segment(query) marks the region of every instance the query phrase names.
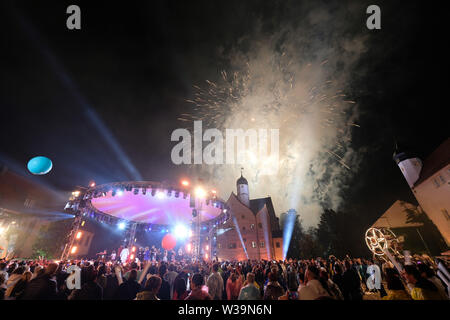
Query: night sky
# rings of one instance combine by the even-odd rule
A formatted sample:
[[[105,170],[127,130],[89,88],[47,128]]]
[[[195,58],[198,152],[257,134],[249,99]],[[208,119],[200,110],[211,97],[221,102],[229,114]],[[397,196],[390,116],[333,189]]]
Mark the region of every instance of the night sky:
[[[54,163],[54,170],[39,180],[58,190],[69,190],[94,180],[98,183],[134,180],[98,128],[98,124],[89,120],[85,110],[93,110],[122,151],[144,180],[161,181],[176,181],[188,172],[187,167],[172,165],[169,155],[174,144],[170,142],[170,133],[179,126],[178,115],[192,108],[185,100],[193,96],[193,85],[220,77],[220,70],[227,67],[220,54],[235,46],[243,46],[242,40],[251,35],[258,24],[264,34],[270,35],[285,24],[295,24],[300,12],[299,1],[128,1],[124,2],[100,1],[3,1],[1,11],[2,48],[1,71],[0,160],[13,170],[25,172],[27,160],[36,155],[47,155]],[[351,25],[368,35],[368,50],[361,59],[349,85],[359,108],[359,129],[353,136],[352,148],[363,151],[364,159],[345,196],[345,207],[356,207],[375,220],[397,199],[414,202],[412,193],[392,158],[394,142],[426,156],[448,137],[449,119],[444,111],[448,109],[447,96],[448,61],[445,49],[449,36],[444,27],[443,10],[425,1],[313,1],[317,5],[333,8],[357,3],[361,8],[361,15],[345,17]],[[365,8],[371,4],[380,5],[382,12],[382,30],[367,31]],[[80,5],[82,12],[82,29],[74,32],[66,28],[66,7],[71,4]]]

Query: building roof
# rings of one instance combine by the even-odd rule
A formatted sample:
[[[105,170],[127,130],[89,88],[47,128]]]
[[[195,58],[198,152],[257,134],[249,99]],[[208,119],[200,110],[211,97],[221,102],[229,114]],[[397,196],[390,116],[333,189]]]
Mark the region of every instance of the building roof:
[[[417,208],[416,206],[406,202],[399,200],[397,200],[388,210],[384,212],[382,216],[371,226],[377,228],[400,228],[415,227],[419,227],[423,225],[422,223],[407,223],[408,218],[407,211],[408,209],[412,210],[416,210]]]
[[[242,172],[241,175],[239,179],[238,179],[236,183],[237,185],[244,184],[248,185],[248,181],[242,176]]]
[[[279,218],[276,216],[271,197],[262,198],[254,199],[250,200],[250,209],[245,204],[240,201],[239,197],[232,192],[229,198],[233,197],[240,203],[245,207],[249,209],[255,216],[266,206],[268,212],[272,234],[278,235],[278,232],[282,232],[281,231],[279,223]]]
[[[250,208],[255,215],[264,207],[264,204],[267,208],[270,219],[272,233],[280,230],[279,224],[279,220],[276,215],[275,212],[271,198],[272,197],[268,197],[264,198],[254,199],[250,200]]]
[[[427,179],[450,163],[450,138],[448,138],[423,161],[423,166],[421,170],[419,178],[414,185],[416,187]]]

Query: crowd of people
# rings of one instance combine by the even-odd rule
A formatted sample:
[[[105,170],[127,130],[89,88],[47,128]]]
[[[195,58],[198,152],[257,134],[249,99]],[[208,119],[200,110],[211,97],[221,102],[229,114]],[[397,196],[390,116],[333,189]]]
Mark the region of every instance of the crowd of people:
[[[273,261],[205,261],[194,262],[185,260],[161,261],[136,261],[126,262],[98,260],[92,261],[83,260],[59,261],[35,260],[0,260],[0,299],[9,300],[343,300],[360,301],[369,296],[385,300],[449,300],[448,289],[440,278],[436,276],[436,264],[430,260],[415,261],[405,266],[400,273],[389,261],[351,258],[339,259],[331,255],[328,259]],[[79,279],[78,287],[75,275],[78,269]]]

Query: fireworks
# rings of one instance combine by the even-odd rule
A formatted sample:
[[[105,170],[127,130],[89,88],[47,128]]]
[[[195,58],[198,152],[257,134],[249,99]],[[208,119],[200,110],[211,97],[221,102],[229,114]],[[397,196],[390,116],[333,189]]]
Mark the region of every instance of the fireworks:
[[[206,80],[204,84],[194,86],[195,91],[192,98],[185,101],[193,106],[192,110],[181,115],[179,120],[186,123],[201,119],[205,127],[217,128],[221,130],[241,128],[245,130],[252,128],[270,129],[275,128],[280,130],[279,171],[273,175],[262,175],[263,168],[272,164],[266,159],[255,159],[254,155],[247,163],[232,165],[203,166],[198,173],[209,177],[217,184],[222,186],[221,194],[228,194],[232,191],[239,168],[244,165],[253,198],[271,195],[278,212],[290,208],[297,208],[300,213],[311,217],[311,225],[322,203],[335,208],[340,201],[339,183],[352,172],[352,166],[348,161],[355,162],[354,152],[350,147],[352,131],[360,127],[356,122],[356,102],[350,99],[346,92],[342,76],[336,73],[336,59],[328,58],[317,61],[307,61],[300,59],[294,48],[286,46],[283,51],[277,50],[265,43],[261,43],[253,49],[252,55],[232,59],[230,70],[223,70],[218,81]]]

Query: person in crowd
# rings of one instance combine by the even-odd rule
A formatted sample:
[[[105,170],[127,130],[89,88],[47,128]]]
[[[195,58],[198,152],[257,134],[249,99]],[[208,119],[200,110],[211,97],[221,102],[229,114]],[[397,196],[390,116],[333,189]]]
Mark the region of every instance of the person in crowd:
[[[0,262],[0,275],[4,274],[4,278],[5,284],[8,279],[7,265],[8,264],[4,262]]]
[[[211,300],[211,297],[206,290],[203,290],[204,282],[204,278],[201,274],[197,273],[192,276],[191,282],[190,280],[191,286],[191,291],[190,293],[185,300]]]
[[[260,300],[261,298],[260,290],[257,283],[255,281],[255,274],[251,272],[250,272],[248,273],[247,274],[247,278],[245,282],[243,287],[241,289],[238,298],[238,300]]]
[[[21,280],[22,276],[22,275],[25,271],[25,269],[23,266],[19,266],[13,271],[11,273],[6,283],[6,286],[5,299],[12,299],[14,298],[10,296],[16,284]]]
[[[321,278],[323,282],[325,282],[328,287],[328,291],[333,299],[336,300],[344,300],[343,294],[340,290],[338,285],[333,282],[330,278],[328,272],[324,269],[326,268],[322,268],[320,271],[320,280]]]
[[[369,261],[369,265],[366,272],[368,276],[367,279],[366,283],[368,290],[373,291],[380,291],[381,289],[381,272],[379,267],[372,259],[370,260]]]
[[[344,297],[344,300],[359,301],[363,299],[363,294],[361,288],[361,281],[359,276],[354,268],[352,268],[349,260],[346,260],[344,264],[345,266],[345,271],[342,277],[342,289],[341,291]]]
[[[437,288],[439,292],[440,295],[448,301],[449,297],[442,282],[436,275],[435,271],[428,266],[428,265],[424,263],[421,263],[417,265],[418,269],[421,274],[422,277],[428,280],[434,284]]]
[[[405,265],[403,275],[407,282],[409,287],[411,296],[413,300],[444,300],[445,298],[441,296],[437,287],[433,283],[422,276],[419,271],[415,265]]]
[[[20,298],[24,291],[26,286],[31,279],[32,275],[33,274],[29,271],[25,271],[22,275],[20,279],[16,283],[10,293],[9,298],[14,299],[20,299]]]
[[[384,300],[412,300],[411,297],[406,290],[401,280],[400,276],[396,270],[392,268],[386,268],[385,271],[387,286],[387,295],[382,298]]]
[[[209,276],[207,280],[206,284],[208,288],[208,291],[213,300],[221,300],[222,298],[222,293],[224,288],[224,284],[222,276],[218,273],[219,268],[219,264],[218,263],[214,263],[212,267],[212,272]]]
[[[3,300],[4,300],[6,289],[6,280],[5,273],[0,273],[0,301]]]
[[[227,281],[226,284],[227,299],[230,300],[237,300],[242,284],[241,279],[237,272],[234,269]]]
[[[94,267],[95,266],[91,265],[86,268],[86,282],[82,285],[81,289],[74,289],[68,298],[68,300],[103,300],[103,289],[97,282],[97,272]]]
[[[187,290],[186,281],[183,277],[179,276],[178,275],[174,282],[174,287],[172,300],[184,300],[186,299],[188,295]]]
[[[119,285],[117,292],[116,297],[119,300],[132,300],[136,298],[137,293],[141,291],[141,286],[137,281],[137,271],[134,269],[132,269],[129,275],[128,279],[124,279],[123,283]]]
[[[297,279],[295,274],[292,271],[287,273],[287,289],[285,294],[279,297],[279,300],[299,300],[298,287]]]
[[[178,274],[176,271],[176,267],[174,264],[170,264],[168,268],[168,272],[165,274],[164,279],[166,281],[169,283],[170,291],[170,299],[174,298],[173,297],[173,292],[174,284],[175,280],[178,275]]]
[[[274,267],[268,274],[268,282],[265,288],[264,293],[263,299],[266,300],[276,300],[285,293],[283,289],[278,281],[278,276],[277,271]]]
[[[49,263],[45,269],[41,272],[33,279],[29,282],[27,284],[22,295],[20,297],[21,300],[53,300],[57,299],[57,285],[54,276],[58,266],[56,263]]]
[[[319,269],[314,265],[309,265],[306,270],[305,275],[305,279],[306,285],[300,286],[298,291],[299,293],[299,300],[314,300],[319,299],[323,297],[331,297],[327,291],[323,286],[323,284],[318,280],[320,279],[319,274]]]
[[[158,276],[152,275],[146,281],[144,289],[136,295],[136,300],[160,300],[157,295],[160,289],[162,283],[162,279]]]
[[[161,278],[162,282],[160,289],[157,295],[158,295],[159,299],[164,300],[170,300],[170,284],[166,279],[167,267],[165,263],[161,264],[158,270],[159,277]]]

